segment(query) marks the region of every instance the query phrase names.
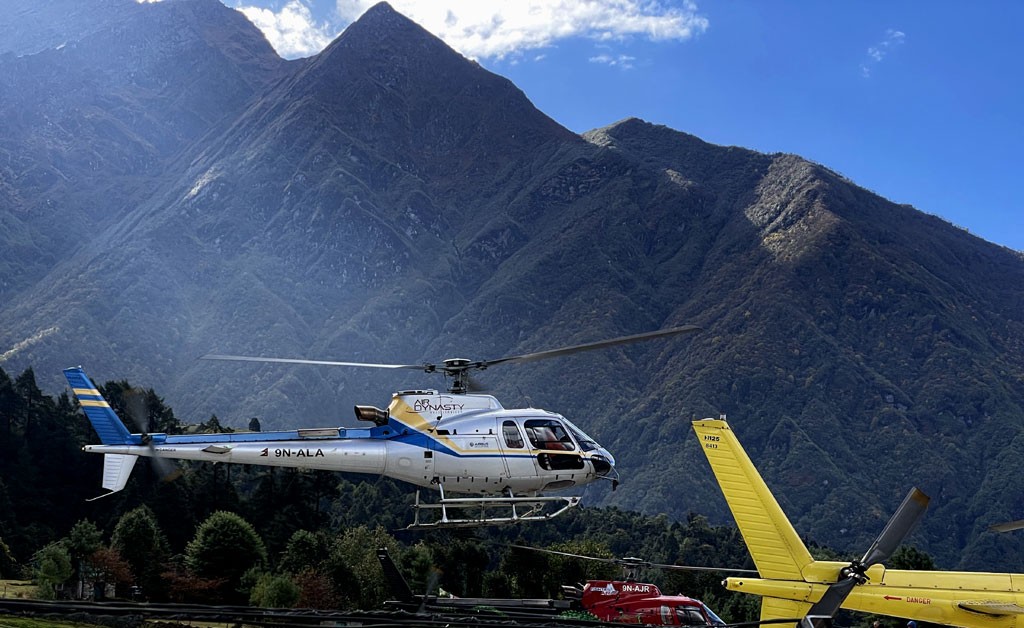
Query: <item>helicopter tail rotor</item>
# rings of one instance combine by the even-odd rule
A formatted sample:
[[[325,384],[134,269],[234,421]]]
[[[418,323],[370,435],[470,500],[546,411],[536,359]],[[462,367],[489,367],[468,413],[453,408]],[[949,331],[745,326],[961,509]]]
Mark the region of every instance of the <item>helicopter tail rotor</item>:
[[[122,393],[125,409],[131,419],[142,432],[141,439],[143,445],[147,446],[150,452],[148,456],[155,474],[163,482],[171,482],[182,475],[182,470],[172,461],[159,455],[156,451],[151,435],[151,419],[146,398],[146,392],[138,388],[129,388]]]
[[[812,606],[800,623],[801,628],[817,628],[834,616],[855,586],[866,583],[868,579],[866,572],[870,567],[888,560],[919,521],[927,509],[930,498],[916,487],[911,489],[903,501],[864,556],[841,570],[837,581],[829,586],[821,598]]]

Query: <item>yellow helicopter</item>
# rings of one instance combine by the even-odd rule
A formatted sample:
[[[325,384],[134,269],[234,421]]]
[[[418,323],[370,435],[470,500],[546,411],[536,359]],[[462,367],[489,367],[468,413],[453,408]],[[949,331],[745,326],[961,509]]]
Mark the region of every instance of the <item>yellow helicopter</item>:
[[[798,624],[805,628],[826,625],[839,608],[963,628],[1024,628],[1024,574],[904,570],[886,569],[882,564],[897,548],[926,510],[929,498],[916,488],[911,490],[864,557],[851,563],[814,560],[725,420],[707,419],[693,422],[694,429],[761,577],[730,577],[723,582],[729,590],[762,596],[760,622],[778,623],[786,618],[802,618]]]
[[[469,372],[499,365],[531,361],[698,331],[699,327],[687,325],[528,354],[480,361],[459,358],[421,364],[386,364],[208,354],[203,359],[254,362],[418,370],[446,375],[449,390],[407,390],[394,393],[387,409],[356,405],[356,419],[372,424],[368,427],[327,427],[268,432],[239,432],[220,434],[193,434],[131,433],[80,366],[63,372],[102,444],[85,446],[84,451],[104,454],[103,487],[109,491],[101,498],[123,489],[138,458],[175,459],[316,469],[382,475],[439,492],[438,501],[421,501],[417,490],[412,528],[476,526],[548,519],[578,505],[581,497],[547,494],[601,480],[619,483],[613,455],[565,417],[542,409],[505,409],[494,396],[469,392]]]

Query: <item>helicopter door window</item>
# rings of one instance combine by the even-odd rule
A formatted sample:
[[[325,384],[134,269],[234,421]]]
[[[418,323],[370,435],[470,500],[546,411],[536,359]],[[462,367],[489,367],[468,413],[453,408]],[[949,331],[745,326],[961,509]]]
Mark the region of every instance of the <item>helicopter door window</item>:
[[[526,431],[532,445],[536,449],[571,451],[576,449],[571,437],[562,425],[557,421],[550,419],[530,419],[525,422]]]
[[[691,607],[679,606],[677,609],[680,624],[686,626],[707,625],[707,621],[699,609]]]
[[[541,448],[551,450],[562,450],[564,447],[557,438],[553,430],[549,427],[538,427],[537,430],[538,438],[541,443]]]
[[[525,443],[516,423],[513,421],[504,421],[502,425],[502,433],[506,447],[512,449],[519,449],[524,447]]]

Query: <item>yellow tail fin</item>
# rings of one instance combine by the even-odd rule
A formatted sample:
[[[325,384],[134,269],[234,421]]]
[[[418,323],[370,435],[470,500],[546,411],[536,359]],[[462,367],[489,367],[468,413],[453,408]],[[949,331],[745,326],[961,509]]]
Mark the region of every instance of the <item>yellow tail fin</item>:
[[[805,581],[803,572],[814,560],[730,428],[726,421],[707,419],[693,422],[698,439],[722,490],[761,578]]]

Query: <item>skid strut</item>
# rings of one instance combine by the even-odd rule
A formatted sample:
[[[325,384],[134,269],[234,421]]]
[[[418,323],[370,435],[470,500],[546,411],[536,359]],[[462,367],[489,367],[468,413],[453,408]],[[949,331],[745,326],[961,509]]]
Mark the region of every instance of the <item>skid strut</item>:
[[[439,502],[421,502],[418,489],[415,496],[414,511],[414,522],[405,529],[412,529],[474,527],[511,524],[526,521],[541,521],[553,518],[578,505],[582,498],[577,496],[514,496],[511,490],[507,490],[507,495],[494,496],[449,498],[445,497],[443,486],[439,484],[440,498]],[[421,521],[421,511],[430,511],[436,515],[431,521]],[[544,509],[553,504],[554,509]]]

